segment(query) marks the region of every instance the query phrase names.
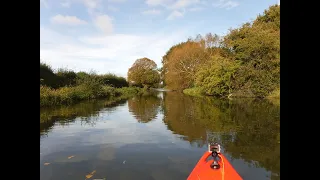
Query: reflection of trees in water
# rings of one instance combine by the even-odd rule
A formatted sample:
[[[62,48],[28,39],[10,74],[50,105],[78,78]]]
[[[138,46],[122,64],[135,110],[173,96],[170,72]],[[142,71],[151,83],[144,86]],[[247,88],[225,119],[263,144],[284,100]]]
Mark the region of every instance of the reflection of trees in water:
[[[164,95],[163,109],[164,115],[164,122],[170,130],[177,134],[185,136],[183,139],[193,143],[197,143],[200,148],[209,141],[217,141],[221,143],[225,151],[234,158],[240,159],[240,158],[253,165],[264,168],[273,172],[272,179],[280,179],[280,146],[279,142],[280,132],[280,109],[279,104],[263,100],[241,99],[243,100],[228,100],[214,99],[209,97],[201,98],[187,96],[177,93],[167,91]]]
[[[242,102],[235,102],[231,107],[231,118],[233,118],[238,126],[236,136],[233,140],[230,136],[224,136],[223,145],[226,151],[234,158],[241,158],[248,162],[253,164],[254,161],[258,162],[257,166],[262,167],[273,172],[272,179],[280,179],[280,143],[279,139],[280,135],[280,107],[269,102],[260,100],[248,101]]]
[[[99,115],[99,110],[105,107],[104,111],[114,111],[117,106],[126,102],[126,100],[112,100],[107,101],[103,100],[88,102],[82,102],[78,104],[70,106],[64,106],[57,108],[44,108],[40,109],[40,138],[52,129],[56,122],[59,122],[59,125],[63,126],[67,126],[71,123],[75,121],[77,117],[80,117],[81,122],[85,125],[94,125],[96,120]]]
[[[168,129],[172,131],[176,134],[179,134],[184,136],[182,139],[189,141],[191,143],[196,142],[200,148],[205,143],[206,139],[206,132],[205,128],[201,126],[195,117],[194,104],[195,106],[194,99],[188,97],[182,94],[173,92],[166,92],[164,95],[163,110],[164,116],[163,121],[167,126]]]
[[[161,105],[161,98],[157,96],[157,93],[153,92],[155,93],[150,93],[132,98],[128,100],[128,106],[129,110],[137,120],[139,122],[143,123],[147,123],[151,121],[156,118],[159,111],[160,103]]]

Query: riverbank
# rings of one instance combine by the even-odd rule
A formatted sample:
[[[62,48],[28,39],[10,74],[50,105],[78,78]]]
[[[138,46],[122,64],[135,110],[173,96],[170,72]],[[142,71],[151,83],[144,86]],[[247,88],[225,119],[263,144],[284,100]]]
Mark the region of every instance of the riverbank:
[[[147,90],[141,88],[135,87],[128,87],[116,88],[109,86],[104,85],[92,87],[88,87],[81,85],[73,87],[64,87],[56,89],[51,88],[46,86],[40,86],[40,107],[46,107],[62,105],[70,105],[85,100],[91,100],[95,99],[108,98],[125,99],[135,95],[140,94]]]
[[[193,87],[193,88],[184,89],[183,92],[185,94],[191,96],[199,97],[203,97],[204,96],[202,92],[202,89],[197,87]]]
[[[192,88],[185,89],[184,88],[183,93],[190,96],[201,97],[206,96],[202,88],[198,87],[194,87]],[[251,93],[241,92],[237,91],[239,92],[229,94],[228,98],[229,97],[240,98],[258,98]],[[280,99],[280,89],[275,89],[275,90],[271,92],[268,96],[264,97],[267,99]]]
[[[69,105],[77,103],[84,100],[90,100],[103,99],[112,100],[109,102],[117,101],[129,98],[135,95],[141,94],[147,91],[147,90],[135,86],[131,86],[124,77],[121,77],[111,73],[105,74],[97,74],[93,72],[88,73],[86,72],[74,72],[73,70],[65,69],[52,69],[50,65],[40,62],[40,107],[47,107],[65,105]]]

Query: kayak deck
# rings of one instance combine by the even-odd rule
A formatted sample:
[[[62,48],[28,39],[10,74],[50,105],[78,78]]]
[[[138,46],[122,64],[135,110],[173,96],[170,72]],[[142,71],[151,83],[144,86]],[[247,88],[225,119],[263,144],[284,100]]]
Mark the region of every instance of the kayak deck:
[[[211,156],[211,152],[205,152],[203,156],[202,156],[189,176],[187,180],[242,180],[241,176],[240,176],[225,157],[222,153],[218,155],[220,159],[219,163],[220,167],[219,169],[215,169],[211,168],[211,164],[213,163],[213,160],[206,160]]]

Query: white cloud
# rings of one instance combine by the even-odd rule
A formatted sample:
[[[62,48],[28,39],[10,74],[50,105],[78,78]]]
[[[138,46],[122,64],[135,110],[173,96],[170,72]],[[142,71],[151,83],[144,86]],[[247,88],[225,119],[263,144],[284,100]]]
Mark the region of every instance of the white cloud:
[[[109,34],[113,32],[113,30],[112,17],[111,19],[108,15],[104,14],[106,15],[98,15],[95,17],[94,18],[93,22],[96,27],[101,31],[106,34]]]
[[[227,0],[220,0],[217,2],[212,3],[213,7],[222,8],[224,8],[228,10],[233,8],[239,6],[239,3],[235,1]]]
[[[60,34],[48,28],[40,27],[40,57],[54,68],[66,67],[78,71],[87,71],[94,70],[98,73],[106,73],[111,72],[125,77],[128,69],[136,59],[143,57],[147,57],[154,60],[158,66],[161,66],[161,58],[171,46],[181,41],[181,39],[187,39],[185,31],[181,31],[171,32],[167,34],[165,33],[158,33],[147,35],[116,34],[95,36],[81,36],[76,38]]]
[[[66,16],[68,15],[64,16],[59,14],[51,18],[51,22],[57,24],[75,25],[80,25],[87,24],[87,22],[78,18],[75,16]]]
[[[167,18],[167,20],[173,20],[174,19],[183,17],[183,13],[179,11],[176,10],[172,12]]]
[[[189,8],[188,11],[198,11],[202,9],[203,9],[200,5],[204,6],[206,2],[205,1],[197,0],[146,0],[145,3],[150,6],[153,7],[161,6],[168,10],[170,10],[172,11],[167,18],[168,20],[172,20],[174,19],[183,17],[186,11],[186,8]],[[193,7],[196,5],[197,5],[197,7]]]
[[[150,10],[143,11],[142,14],[151,15],[156,15],[161,13],[161,11],[159,10],[154,9],[150,9]]]
[[[109,34],[113,32],[113,22],[112,24],[113,19],[109,16],[107,14],[103,14],[99,13],[99,10],[101,10],[103,6],[102,5],[102,0],[81,0],[87,8],[88,10],[89,15],[91,16],[93,25],[100,31],[104,33],[105,34]],[[108,5],[107,8],[110,11],[116,11],[119,10],[115,7],[111,5]]]
[[[67,2],[62,2],[60,3],[62,7],[69,8],[71,4],[70,2],[66,1]]]
[[[171,9],[179,9],[188,7],[192,5],[197,4],[201,1],[197,0],[177,0],[174,4],[169,7]]]
[[[87,24],[86,31],[68,27],[64,30],[65,26],[61,26],[55,31],[47,26],[40,25],[40,58],[45,62],[51,65],[54,69],[62,67],[69,68],[78,71],[87,71],[94,70],[99,73],[106,73],[111,72],[122,76],[126,76],[127,71],[137,58],[147,57],[153,60],[160,66],[162,57],[169,49],[173,45],[187,39],[188,37],[186,29],[166,32],[162,30],[158,32],[147,34],[118,34],[114,32],[114,18],[108,15],[101,13],[106,10],[116,11],[116,8],[108,4],[103,7],[102,0],[62,0],[56,3],[59,6],[67,7],[71,6],[75,3],[79,3],[87,8],[89,13],[89,20],[79,19],[79,17],[59,14],[50,19],[52,23],[74,25]],[[164,13],[163,8],[168,9],[171,14],[169,20],[183,16],[184,12],[180,10],[170,9],[165,5],[173,0],[157,0],[163,4],[161,9],[157,7],[152,8],[142,13],[149,14],[155,14]],[[96,28],[103,33],[92,34],[92,27]],[[177,7],[183,7],[184,3],[175,5]],[[41,0],[42,5],[48,1]],[[90,34],[81,34],[79,33],[89,33]],[[70,31],[76,31],[73,33]]]
[[[101,0],[82,0],[85,6],[90,10],[95,9],[101,4]]]

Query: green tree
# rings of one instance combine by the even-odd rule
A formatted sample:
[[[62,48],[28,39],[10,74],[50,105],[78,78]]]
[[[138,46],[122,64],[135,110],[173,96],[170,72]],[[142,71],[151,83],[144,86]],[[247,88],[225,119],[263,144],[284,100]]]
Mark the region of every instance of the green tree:
[[[220,53],[220,37],[217,35],[212,35],[210,32],[203,37],[201,35],[197,35],[195,39],[189,38],[188,41],[177,44],[170,48],[162,59],[163,67],[163,76],[165,83],[170,89],[177,90],[184,90],[182,89],[193,87],[195,79],[195,75],[201,65],[206,64],[210,57],[216,54]]]
[[[160,80],[160,75],[158,71],[157,70],[157,66],[155,62],[145,57],[146,58],[137,59],[130,69],[129,67],[128,74],[128,79],[129,83],[140,86],[144,86],[146,88],[154,87],[157,86]]]
[[[60,70],[59,68],[56,74],[58,78],[59,82],[59,87],[66,86],[74,86],[76,83],[77,78],[77,74],[73,71],[72,70],[64,69],[60,68]]]
[[[181,90],[194,87],[199,90],[204,90],[205,94],[210,95],[224,96],[231,93],[233,96],[258,97],[265,97],[274,94],[279,94],[280,88],[280,5],[274,5],[265,10],[263,14],[258,16],[252,23],[246,23],[239,28],[233,29],[223,38],[209,33],[204,36],[198,35],[194,39],[190,37],[187,41],[172,46],[165,55],[162,60],[163,67],[162,72],[163,81],[169,89],[176,90]]]
[[[240,66],[240,62],[238,61],[230,60],[226,58],[219,56],[214,56],[211,61],[210,64],[207,64],[198,71],[196,75],[196,85],[202,88],[205,94],[208,95],[221,96],[225,96],[231,93],[233,88],[232,86],[232,82],[235,77],[235,73],[239,67]]]
[[[57,88],[58,86],[57,80],[58,78],[54,72],[53,72],[52,68],[48,64],[40,62],[40,85],[43,85],[48,86],[53,88]]]
[[[240,28],[231,30],[229,34],[225,38],[224,45],[231,50],[233,57],[243,63],[236,74],[236,78],[234,82],[234,86],[237,91],[235,94],[247,96],[251,94],[256,97],[264,97],[274,90],[279,89],[280,83],[280,6],[276,5],[266,10],[263,15],[259,15],[253,23],[246,23]]]

